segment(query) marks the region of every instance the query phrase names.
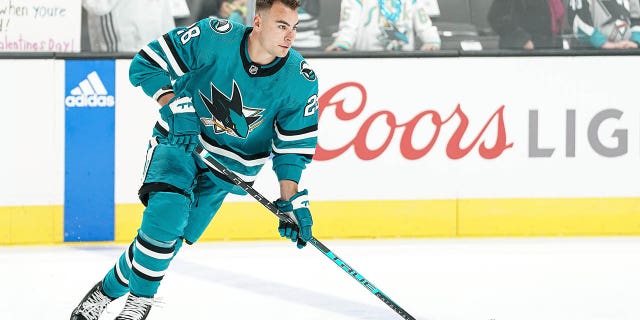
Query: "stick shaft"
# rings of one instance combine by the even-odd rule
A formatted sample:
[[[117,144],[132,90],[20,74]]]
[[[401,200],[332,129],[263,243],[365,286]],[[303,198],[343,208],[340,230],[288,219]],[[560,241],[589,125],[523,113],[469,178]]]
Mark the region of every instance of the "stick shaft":
[[[368,290],[381,300],[404,319],[414,320],[416,319],[407,312],[358,272],[335,254],[327,247],[313,236],[309,242],[339,267],[356,280]],[[199,146],[194,150],[208,166],[210,170],[215,170],[222,173],[234,183],[243,189],[261,204],[274,214],[280,219],[290,223],[294,223],[290,217],[279,211],[271,201],[267,200],[264,196],[243,180],[216,160],[208,151]]]

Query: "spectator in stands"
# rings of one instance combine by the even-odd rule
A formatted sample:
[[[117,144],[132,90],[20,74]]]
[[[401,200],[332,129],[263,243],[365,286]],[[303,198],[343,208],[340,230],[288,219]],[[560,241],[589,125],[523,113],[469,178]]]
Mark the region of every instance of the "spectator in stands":
[[[246,24],[247,0],[202,0],[194,9],[194,22],[210,17],[226,19],[234,21],[242,24]]]
[[[293,44],[293,47],[298,50],[313,49],[318,49],[322,47],[321,40],[318,19],[320,12],[320,0],[301,0],[301,5],[298,10],[299,22],[297,28],[296,38]]]
[[[488,18],[488,22],[499,37],[499,47],[503,49],[522,49],[529,50],[538,49],[563,48],[561,34],[565,13],[564,6],[561,0],[494,0],[489,10]]]
[[[419,49],[425,51],[439,50],[441,43],[437,29],[433,24],[427,12],[427,6],[425,0],[379,0],[375,1],[349,0],[342,0],[339,28],[338,34],[333,43],[324,50],[329,51],[410,51],[415,50],[416,36],[421,40],[422,44]]]
[[[137,52],[149,42],[157,38],[169,30],[175,28],[171,2],[163,0],[82,0],[82,5],[87,13],[87,25],[91,51],[100,52]]]
[[[601,1],[571,0],[569,4],[569,20],[573,28],[573,31],[577,38],[595,48],[610,49],[624,49],[637,48],[640,43],[640,2],[636,0]]]

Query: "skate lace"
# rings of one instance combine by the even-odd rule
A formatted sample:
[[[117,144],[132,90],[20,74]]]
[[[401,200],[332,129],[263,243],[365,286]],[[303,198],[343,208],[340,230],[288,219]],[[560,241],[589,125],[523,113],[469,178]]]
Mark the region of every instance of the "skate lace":
[[[118,317],[118,319],[135,320],[142,319],[150,306],[152,306],[153,302],[153,298],[138,297],[130,296],[125,305],[123,310]]]
[[[88,319],[97,319],[103,311],[112,300],[109,298],[100,291],[96,291],[90,295],[87,300],[83,302],[80,309],[80,313]]]

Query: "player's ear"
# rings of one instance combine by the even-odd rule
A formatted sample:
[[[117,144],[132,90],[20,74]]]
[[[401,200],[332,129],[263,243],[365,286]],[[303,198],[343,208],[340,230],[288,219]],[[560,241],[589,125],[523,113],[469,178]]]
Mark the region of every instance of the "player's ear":
[[[255,15],[253,19],[253,25],[254,29],[260,29],[261,25],[261,16],[259,13]]]

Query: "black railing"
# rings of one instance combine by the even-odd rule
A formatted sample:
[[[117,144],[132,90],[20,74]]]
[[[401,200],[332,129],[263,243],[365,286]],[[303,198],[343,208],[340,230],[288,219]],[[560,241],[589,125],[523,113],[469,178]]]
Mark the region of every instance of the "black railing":
[[[328,52],[311,50],[307,51],[300,50],[301,54],[306,58],[343,58],[347,59],[360,58],[430,58],[453,57],[520,57],[543,56],[631,56],[640,55],[640,49],[581,49],[573,50],[553,49],[535,50],[531,51],[523,50],[501,50],[443,50],[431,52],[414,51],[400,52],[389,52],[385,51],[377,52]],[[0,59],[62,59],[66,60],[85,59],[131,59],[136,53],[109,53],[87,52],[72,53],[66,52],[0,52]]]

